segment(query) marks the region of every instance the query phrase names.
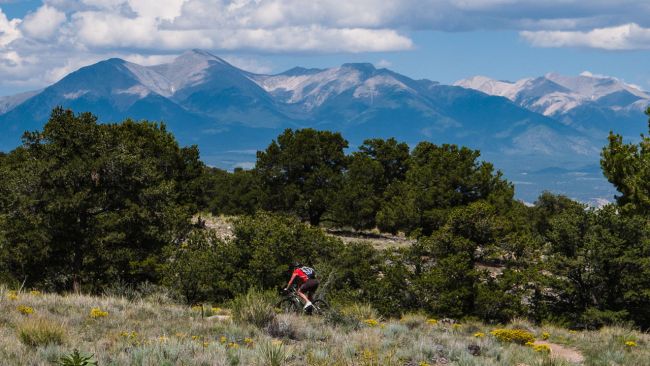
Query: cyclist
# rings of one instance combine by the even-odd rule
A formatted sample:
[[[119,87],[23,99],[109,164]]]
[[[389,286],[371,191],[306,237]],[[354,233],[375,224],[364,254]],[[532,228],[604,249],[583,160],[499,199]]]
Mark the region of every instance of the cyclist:
[[[312,302],[313,296],[319,285],[319,281],[316,278],[316,274],[314,269],[308,266],[304,266],[298,262],[295,262],[292,266],[293,272],[287,286],[284,290],[287,291],[294,281],[298,282],[297,294],[305,301],[304,310],[309,313],[313,308]]]

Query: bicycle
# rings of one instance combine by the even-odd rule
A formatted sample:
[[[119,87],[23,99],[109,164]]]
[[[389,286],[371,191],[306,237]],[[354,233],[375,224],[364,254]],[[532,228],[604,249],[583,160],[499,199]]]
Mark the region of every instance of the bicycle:
[[[291,286],[291,288],[286,291],[287,292],[283,291],[283,298],[276,304],[276,308],[280,308],[283,313],[303,313],[303,305],[300,296],[298,295],[296,286]],[[329,304],[325,300],[321,299],[315,299],[311,302],[313,307],[311,310],[310,315],[321,315],[325,313],[329,308]]]

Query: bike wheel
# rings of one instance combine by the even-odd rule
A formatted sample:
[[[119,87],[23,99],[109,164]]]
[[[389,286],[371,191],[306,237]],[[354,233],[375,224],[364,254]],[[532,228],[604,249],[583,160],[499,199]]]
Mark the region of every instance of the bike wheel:
[[[301,309],[299,304],[298,303],[297,305],[295,300],[291,298],[285,298],[276,304],[276,308],[281,309],[279,310],[283,313],[295,313],[300,311]]]
[[[321,315],[328,311],[330,308],[329,304],[324,300],[320,299],[315,299],[312,303],[314,307],[313,312],[314,315]]]

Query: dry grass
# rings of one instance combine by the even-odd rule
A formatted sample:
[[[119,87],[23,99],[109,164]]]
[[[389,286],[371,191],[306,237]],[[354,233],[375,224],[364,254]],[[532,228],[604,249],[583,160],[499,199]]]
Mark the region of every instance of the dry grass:
[[[331,228],[323,230],[326,234],[340,239],[342,242],[347,244],[357,242],[364,242],[372,245],[376,250],[381,250],[410,247],[412,245],[417,241],[408,237],[407,237],[402,233],[395,235],[380,232],[376,229],[371,231],[359,231],[340,229],[335,229]]]
[[[377,324],[365,324],[352,328],[332,325],[326,317],[311,317],[280,314],[275,319],[279,327],[273,339],[267,329],[248,324],[201,317],[199,312],[188,307],[112,297],[18,293],[16,299],[9,299],[7,289],[0,287],[0,365],[48,365],[76,348],[85,354],[95,354],[94,359],[101,365],[352,365],[434,365],[439,364],[460,365],[569,365],[569,361],[555,360],[531,347],[497,341],[489,332],[496,328],[478,322],[462,323],[458,326],[442,323],[430,324],[423,315],[413,314],[402,320],[377,320]],[[584,365],[644,365],[650,357],[650,336],[621,327],[606,328],[598,332],[573,332],[555,327],[536,327],[523,321],[503,327],[527,329],[539,340],[546,331],[549,335],[548,343],[562,344],[566,349],[574,349],[585,357]],[[26,344],[20,335],[28,325],[42,323],[63,331],[61,341]],[[346,310],[361,318],[376,316],[370,309],[360,307]],[[106,317],[91,318],[90,313],[94,307],[108,313]],[[34,309],[34,313],[26,315],[17,310],[20,304]],[[633,340],[637,346],[632,348],[624,344]]]
[[[357,231],[350,229],[345,229],[323,228],[325,234],[339,239],[345,244],[360,242],[364,242],[368,243],[378,250],[382,250],[409,247],[417,241],[408,237],[402,233],[395,235],[379,232],[377,229],[369,231]],[[233,222],[237,216],[227,216],[221,215],[217,216],[204,212],[193,217],[193,223],[201,222],[209,229],[215,232],[220,239],[229,240],[234,238],[234,226]]]

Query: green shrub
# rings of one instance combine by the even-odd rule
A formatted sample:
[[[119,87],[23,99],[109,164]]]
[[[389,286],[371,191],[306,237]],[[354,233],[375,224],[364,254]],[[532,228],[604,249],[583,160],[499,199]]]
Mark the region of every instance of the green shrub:
[[[237,296],[232,302],[231,307],[233,320],[239,323],[246,323],[251,324],[259,328],[263,328],[269,325],[275,318],[274,304],[275,296],[270,293],[265,293],[251,288],[246,294]]]
[[[18,335],[21,342],[27,346],[34,347],[45,346],[51,344],[63,344],[66,337],[65,329],[59,324],[40,318],[35,319],[31,319],[21,324],[18,328]]]
[[[326,323],[335,326],[340,326],[346,328],[352,329],[356,329],[360,328],[362,324],[360,320],[352,316],[344,314],[337,308],[333,308],[325,314],[324,318]]]
[[[593,308],[589,308],[581,315],[580,320],[581,326],[587,329],[598,329],[606,325],[621,324],[625,323],[629,316],[629,313],[625,310],[620,311],[600,310]]]
[[[285,346],[279,341],[273,341],[269,342],[266,342],[260,345],[258,349],[258,354],[260,365],[265,366],[278,366],[285,365],[287,360],[290,356],[289,352]]]
[[[371,320],[369,319],[375,320],[379,317],[378,313],[370,304],[363,304],[356,303],[337,308],[333,308],[325,314],[325,322],[332,325],[339,326],[350,329],[357,329],[361,327],[364,321]]]
[[[231,297],[230,289],[225,277],[233,275],[233,269],[228,262],[234,260],[228,256],[228,244],[219,239],[215,232],[207,230],[193,230],[185,241],[179,245],[166,247],[166,254],[171,260],[161,267],[161,275],[163,284],[169,288],[175,290],[189,305],[200,301],[213,300],[223,300]]]
[[[291,273],[289,266],[292,262],[297,261],[314,267],[320,276],[320,264],[332,261],[343,248],[341,241],[324,234],[320,228],[308,226],[302,223],[294,217],[268,213],[258,212],[255,216],[238,218],[233,222],[235,238],[231,249],[227,254],[231,256],[225,265],[233,267],[228,268],[238,281],[229,281],[231,285],[235,294],[253,287],[264,289],[276,288],[280,284],[286,283]],[[242,277],[241,273],[247,274]]]
[[[346,306],[341,309],[341,313],[344,315],[349,316],[360,321],[368,319],[377,319],[378,315],[377,311],[372,306],[368,304],[363,304],[356,303]]]
[[[62,357],[54,363],[60,366],[97,366],[97,362],[93,360],[94,355],[84,355],[80,353],[76,348],[73,352],[68,355]]]

